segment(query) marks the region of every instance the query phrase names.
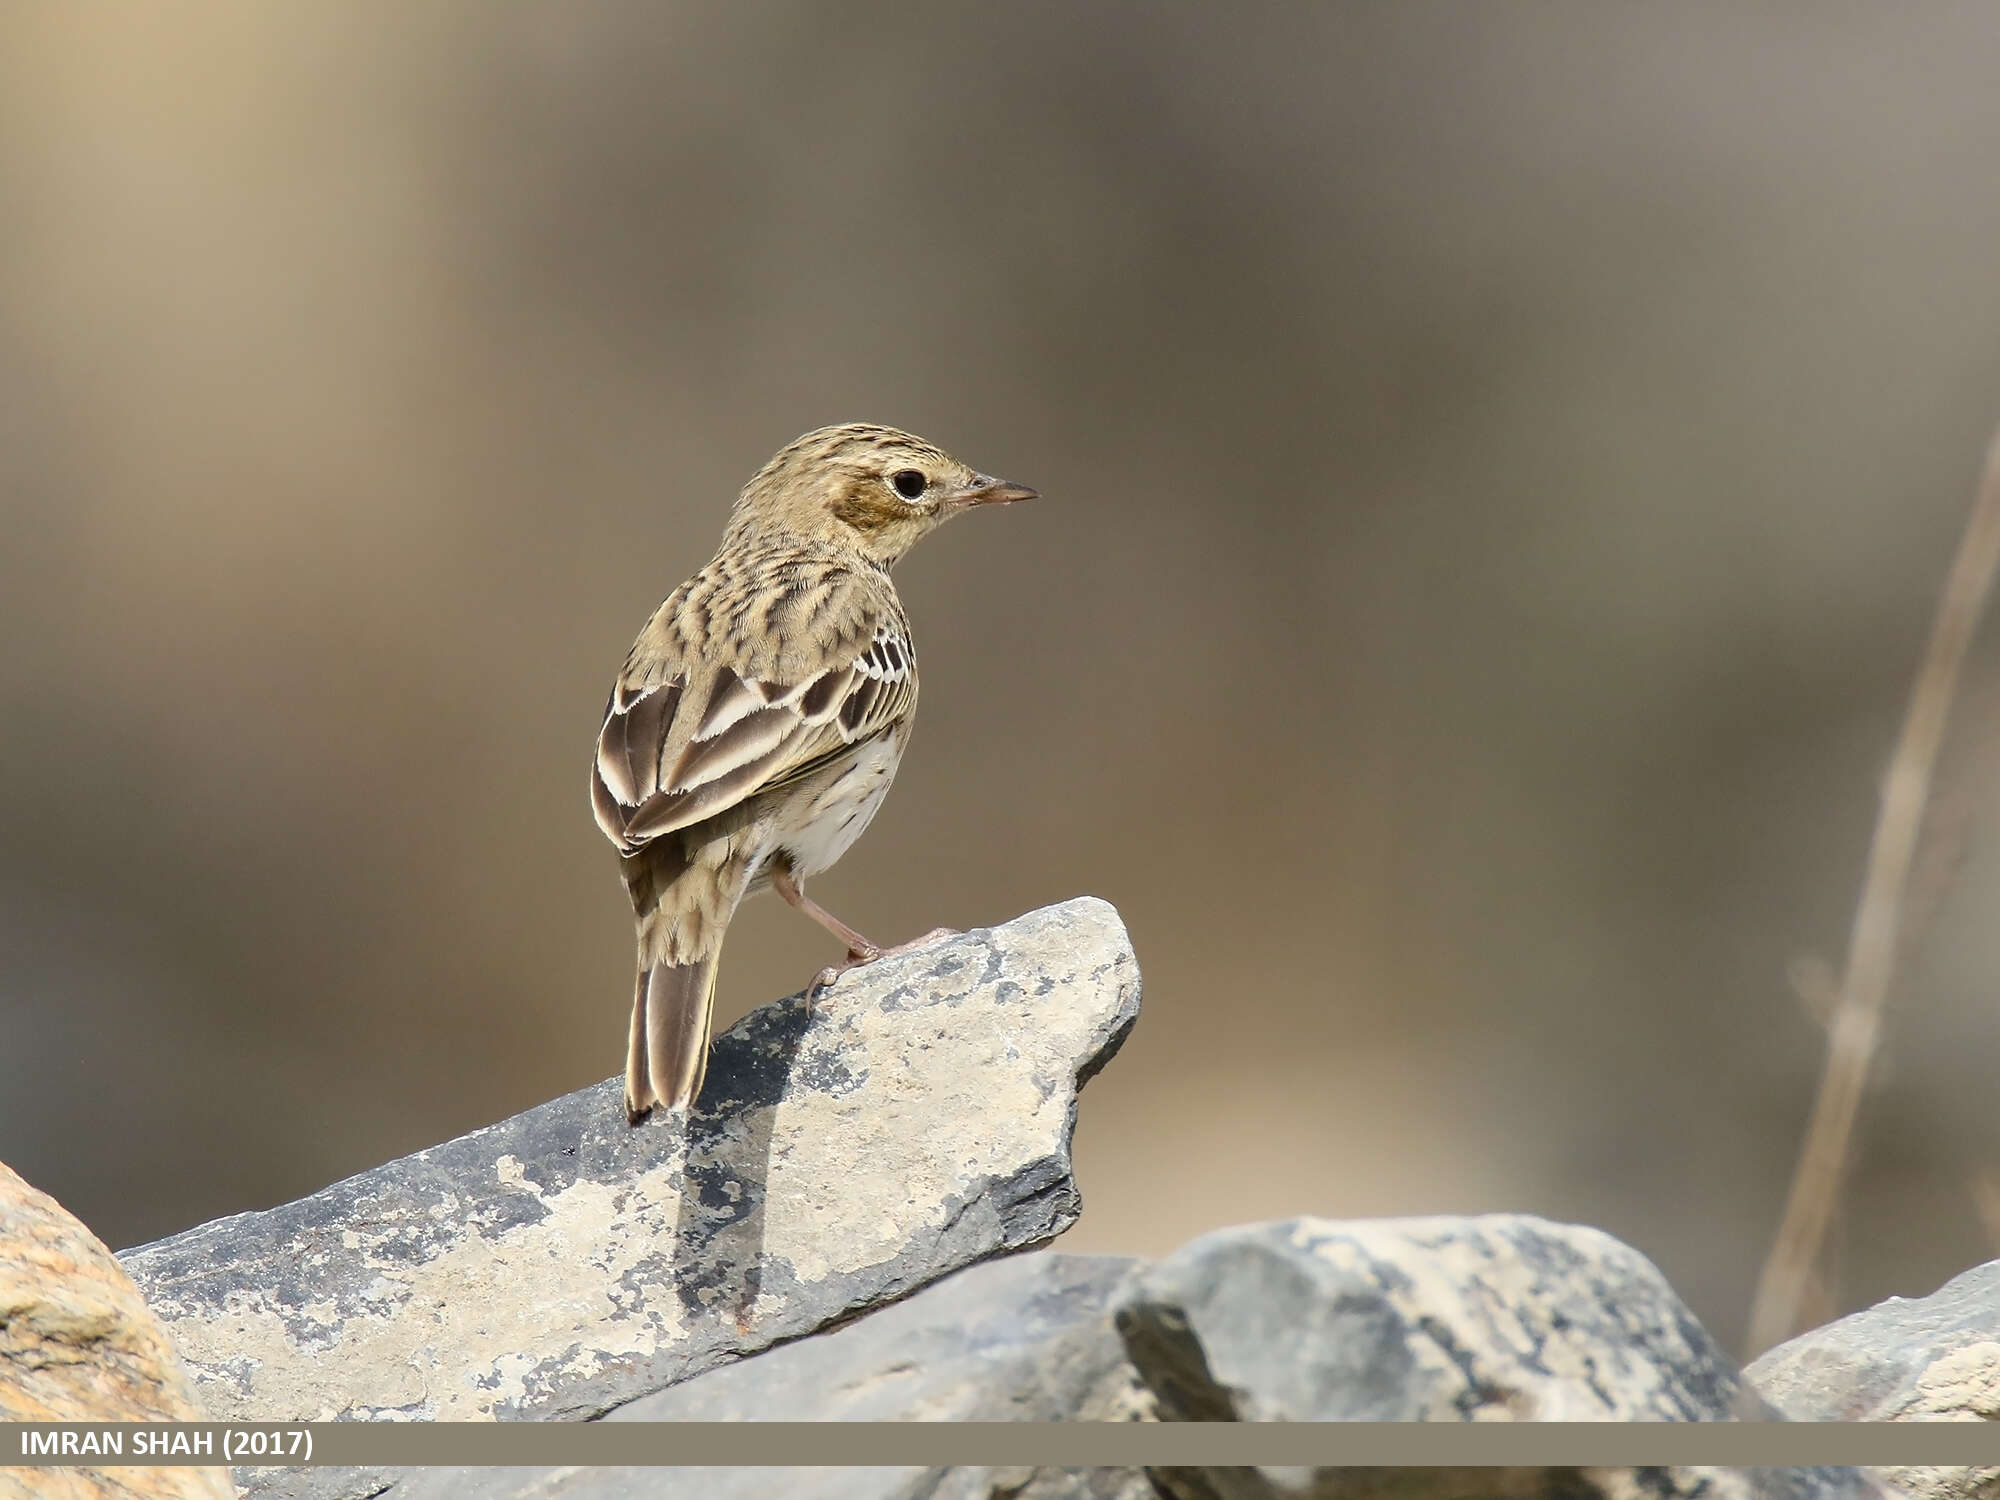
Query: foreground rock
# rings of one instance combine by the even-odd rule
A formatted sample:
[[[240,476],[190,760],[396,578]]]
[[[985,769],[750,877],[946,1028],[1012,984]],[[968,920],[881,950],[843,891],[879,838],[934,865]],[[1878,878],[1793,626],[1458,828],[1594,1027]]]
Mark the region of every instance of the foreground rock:
[[[760,1354],[619,1408],[611,1420],[1608,1420],[1727,1420],[1744,1407],[1761,1414],[1726,1358],[1645,1258],[1600,1232],[1514,1216],[1339,1223],[1309,1219],[1218,1232],[1157,1263],[1043,1254],[977,1267],[854,1324]],[[1066,1500],[1434,1500],[1561,1496],[1568,1500],[1834,1500],[1873,1492],[1853,1470],[963,1469],[429,1471],[397,1477],[385,1500],[682,1500]]]
[[[1732,1364],[1646,1257],[1599,1231],[1520,1215],[1341,1222],[1307,1219],[1218,1231],[1137,1272],[1116,1302],[1115,1319],[1130,1360],[1167,1419],[1210,1421],[1712,1421],[1773,1415],[1744,1389]],[[1852,1470],[1516,1470],[1481,1475],[1473,1491],[1464,1470],[1159,1469],[1153,1477],[1176,1500],[1357,1500],[1369,1496],[1497,1495],[1770,1497],[1862,1495],[1870,1489]]]
[[[1170,1500],[1189,1491],[1173,1487],[1177,1477],[1194,1471],[1146,1471],[1133,1469],[853,1468],[689,1468],[685,1469],[599,1468],[433,1470],[389,1490],[382,1500],[672,1500],[970,1500]],[[1841,1490],[1824,1487],[1829,1470],[1760,1470],[1359,1468],[1316,1471],[1214,1470],[1268,1487],[1255,1492],[1295,1500],[1648,1500],[1726,1500],[1740,1496],[1769,1500],[1807,1500]],[[1216,1497],[1237,1491],[1210,1490],[1203,1493]]]
[[[1697,1421],[1730,1419],[1737,1411],[1739,1383],[1735,1368],[1647,1259],[1601,1231],[1518,1216],[1336,1222],[1312,1219],[1223,1230],[1200,1238],[1138,1276],[1117,1306],[1117,1323],[1132,1359],[1171,1417],[1186,1420],[1384,1421],[1523,1420]]]
[[[1405,1468],[1298,1470],[1160,1470],[1162,1500],[1199,1495],[1204,1500],[1223,1500],[1240,1495],[1279,1500],[1814,1500],[1831,1495],[1887,1500],[1854,1470],[1802,1468]],[[1223,1476],[1228,1482],[1225,1488],[1203,1488],[1195,1476]]]
[[[1126,1361],[1109,1313],[1115,1294],[1137,1262],[1051,1253],[1014,1257],[964,1271],[906,1301],[832,1332],[782,1346],[621,1407],[608,1419],[642,1421],[1135,1420],[1150,1415],[1151,1399]],[[1087,1496],[1094,1500],[1157,1500],[1142,1470],[1097,1471],[888,1468],[822,1470],[719,1469],[639,1470],[607,1468],[589,1470],[412,1470],[389,1490],[383,1500],[623,1500],[762,1500],[777,1494],[827,1500],[877,1500],[921,1496],[931,1500],[983,1500],[990,1495],[1036,1500]]]
[[[619,1408],[608,1419],[641,1421],[918,1420],[981,1421],[1125,1421],[1151,1417],[1153,1401],[1127,1361],[1110,1314],[1113,1298],[1139,1262],[1118,1258],[1048,1254],[1013,1257],[964,1271],[908,1300],[841,1329],[728,1366]]]
[[[205,1420],[171,1343],[110,1251],[61,1206],[0,1164],[0,1421],[114,1421]],[[0,1469],[0,1497],[146,1497],[159,1500],[209,1500],[233,1495],[226,1468],[122,1468]]]
[[[178,1343],[216,1419],[587,1418],[737,1356],[892,1300],[982,1258],[1048,1241],[1078,1215],[1069,1147],[1078,1086],[1112,1055],[1138,1014],[1139,972],[1122,924],[1104,901],[1080,899],[848,973],[808,1011],[798,999],[761,1009],[718,1039],[700,1107],[685,1131],[674,1119],[632,1130],[611,1081],[270,1211],[226,1219],[126,1254],[124,1263]]]
[[[1797,1421],[2000,1420],[2000,1260],[1965,1272],[1927,1299],[1894,1298],[1787,1342],[1754,1361],[1744,1373],[1766,1399]],[[1991,1500],[2000,1494],[2000,1468],[1928,1467],[1876,1470],[1885,1483],[1922,1500]]]
[[[1126,1469],[1026,1469],[886,1467],[686,1467],[674,1469],[617,1467],[553,1469],[472,1469],[423,1471],[446,1477],[448,1483],[422,1479],[423,1489],[397,1484],[381,1500],[400,1500],[419,1493],[428,1500],[594,1500],[764,1500],[1046,1500],[1162,1500],[1143,1471]]]

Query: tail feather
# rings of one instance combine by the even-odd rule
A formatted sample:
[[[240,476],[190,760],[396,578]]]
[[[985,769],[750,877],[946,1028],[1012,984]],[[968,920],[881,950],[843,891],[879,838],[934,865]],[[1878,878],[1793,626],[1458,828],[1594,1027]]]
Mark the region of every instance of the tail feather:
[[[626,1075],[626,1109],[629,1124],[638,1125],[657,1104],[672,1109],[692,1107],[705,1077],[710,1036],[712,1005],[719,953],[682,965],[660,963],[638,969]]]
[[[636,1126],[646,1118],[657,1102],[649,1081],[650,1073],[645,1039],[648,1009],[649,969],[643,965],[638,968],[630,1028],[625,1089],[625,1105],[629,1125]]]

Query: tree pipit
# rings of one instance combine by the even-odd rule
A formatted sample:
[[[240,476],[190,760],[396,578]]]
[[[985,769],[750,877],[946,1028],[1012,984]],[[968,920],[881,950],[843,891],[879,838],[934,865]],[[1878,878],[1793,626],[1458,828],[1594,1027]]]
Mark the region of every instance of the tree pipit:
[[[804,881],[831,867],[862,833],[887,792],[910,734],[918,696],[911,628],[888,572],[923,536],[964,509],[1034,498],[1036,491],[980,474],[927,442],[892,428],[851,423],[810,432],[776,454],[742,489],[713,560],[668,597],[640,632],[613,687],[598,740],[591,787],[596,821],[617,847],[637,923],[637,976],[629,1040],[624,1104],[634,1126],[658,1104],[685,1110],[697,1098],[705,1072],[717,964],[727,926],[743,897],[768,886],[846,945],[847,963],[821,972],[808,998],[843,969],[944,936],[943,928],[896,949],[883,949],[806,897]]]

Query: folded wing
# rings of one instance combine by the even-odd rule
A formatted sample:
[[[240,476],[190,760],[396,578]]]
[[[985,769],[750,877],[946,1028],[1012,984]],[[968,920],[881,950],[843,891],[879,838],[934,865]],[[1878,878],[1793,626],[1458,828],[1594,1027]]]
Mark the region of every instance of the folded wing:
[[[860,648],[837,653],[825,665],[796,681],[775,681],[727,667],[706,677],[686,670],[635,681],[630,669],[612,693],[598,741],[592,788],[596,820],[623,853],[632,854],[655,838],[709,818],[749,798],[782,788],[839,759],[892,725],[908,711],[915,694],[914,658],[900,621],[877,619],[873,631],[857,631]]]

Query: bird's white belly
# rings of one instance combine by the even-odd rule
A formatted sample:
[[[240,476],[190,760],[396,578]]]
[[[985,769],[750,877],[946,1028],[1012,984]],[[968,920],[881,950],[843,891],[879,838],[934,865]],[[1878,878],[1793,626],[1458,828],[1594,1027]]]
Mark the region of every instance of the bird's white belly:
[[[886,795],[901,757],[900,735],[884,734],[862,748],[842,774],[802,808],[777,841],[802,879],[831,868],[862,834]]]

